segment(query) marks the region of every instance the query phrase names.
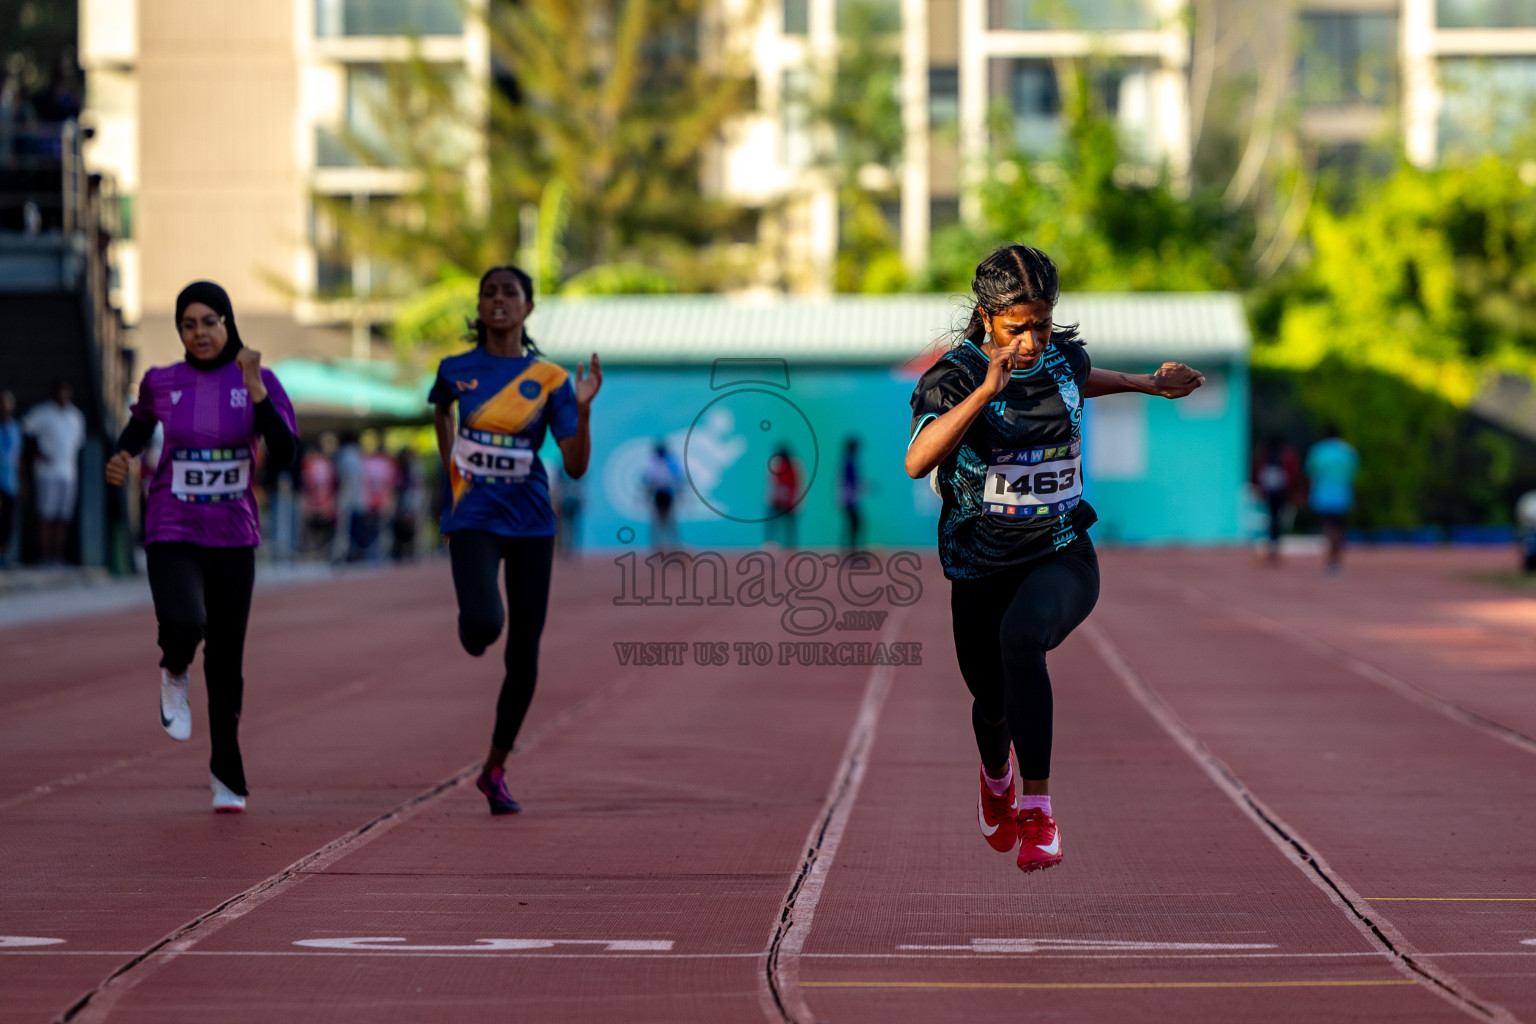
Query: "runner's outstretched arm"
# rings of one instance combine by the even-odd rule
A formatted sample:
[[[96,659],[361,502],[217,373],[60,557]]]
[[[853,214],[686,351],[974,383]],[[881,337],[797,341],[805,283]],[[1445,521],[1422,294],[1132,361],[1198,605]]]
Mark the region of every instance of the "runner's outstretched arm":
[[[573,389],[576,398],[577,420],[577,431],[570,436],[558,439],[566,472],[573,479],[580,478],[586,471],[590,462],[591,444],[589,424],[591,402],[601,388],[602,374],[598,355],[593,353],[591,359],[591,373],[586,375],[583,364],[578,363]]]
[[[1120,393],[1140,393],[1173,399],[1186,396],[1205,383],[1205,376],[1181,363],[1166,362],[1152,374],[1130,374],[1093,367],[1083,390],[1085,399]]]

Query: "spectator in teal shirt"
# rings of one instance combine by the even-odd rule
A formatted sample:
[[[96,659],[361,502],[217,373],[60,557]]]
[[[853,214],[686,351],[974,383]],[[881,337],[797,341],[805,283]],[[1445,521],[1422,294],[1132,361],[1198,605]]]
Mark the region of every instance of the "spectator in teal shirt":
[[[1355,449],[1341,438],[1337,426],[1330,425],[1325,432],[1325,438],[1311,447],[1306,457],[1305,470],[1310,482],[1310,507],[1321,519],[1323,531],[1328,541],[1327,572],[1336,573],[1341,570],[1345,523],[1354,502],[1354,479],[1358,470],[1359,458]]]

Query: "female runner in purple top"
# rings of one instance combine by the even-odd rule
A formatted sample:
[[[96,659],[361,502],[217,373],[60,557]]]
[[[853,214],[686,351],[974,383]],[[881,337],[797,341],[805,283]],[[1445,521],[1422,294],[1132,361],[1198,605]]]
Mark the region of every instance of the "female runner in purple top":
[[[157,423],[164,425],[163,454],[149,486],[145,550],[161,650],[161,724],[174,739],[185,740],[192,734],[187,671],[200,641],[205,641],[204,662],[209,701],[213,803],[215,811],[242,812],[248,792],[237,737],[243,690],[242,658],[254,578],[254,551],[261,538],[252,484],[257,436],[266,441],[268,457],[278,469],[292,463],[296,447],[296,426],[291,404],[272,371],[261,368],[260,353],[242,345],[228,296],[219,285],[201,280],[185,287],[176,300],[176,322],[186,353],[185,362],[147,370],[129,421],[106,468],[106,480],[115,487],[124,484],[133,458],[145,449]]]

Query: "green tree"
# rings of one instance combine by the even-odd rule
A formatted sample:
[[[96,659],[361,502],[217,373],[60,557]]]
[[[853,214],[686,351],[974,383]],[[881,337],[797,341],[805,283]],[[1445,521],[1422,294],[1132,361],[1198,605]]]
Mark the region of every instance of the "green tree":
[[[1194,291],[1243,288],[1252,278],[1253,217],[1244,209],[1227,207],[1213,188],[1204,188],[1187,195],[1177,191],[1167,172],[1127,153],[1114,120],[1106,113],[1091,83],[1100,69],[1090,62],[1073,62],[1064,76],[1063,139],[1057,153],[1029,153],[1013,145],[1006,110],[995,111],[993,137],[1006,140],[995,152],[980,192],[983,227],[956,225],[935,234],[930,273],[934,287],[950,290],[966,287],[979,254],[1002,241],[1023,241],[1047,251],[1059,265],[1064,289],[1095,291]]]
[[[904,142],[900,93],[900,7],[891,0],[844,0],[837,5],[838,48],[834,72],[824,78],[823,95],[814,109],[815,120],[826,127],[831,148],[818,159],[836,183],[840,215],[839,243],[836,264],[836,289],[847,292],[899,292],[906,284],[896,231],[887,215],[899,197],[899,172]]]
[[[549,291],[580,275],[584,292],[671,287],[705,290],[734,282],[751,264],[731,242],[746,231],[742,211],[708,198],[701,188],[701,155],[728,117],[750,102],[749,83],[709,36],[698,0],[492,0],[485,19],[498,72],[488,96],[475,95],[460,71],[416,56],[387,68],[387,90],[376,109],[379,139],[345,138],[360,162],[408,168],[414,186],[399,203],[360,210],[348,203],[319,200],[354,251],[364,251],[397,269],[405,292],[438,281],[452,281],[514,258],[536,257],[540,290]],[[611,264],[631,269],[588,272]]]
[[[1380,526],[1507,517],[1508,488],[1520,471],[1505,436],[1469,426],[1467,408],[1474,397],[1497,372],[1536,376],[1536,193],[1522,180],[1519,161],[1491,155],[1472,163],[1422,171],[1403,162],[1386,181],[1361,194],[1350,211],[1313,208],[1306,235],[1308,257],[1295,272],[1255,296],[1256,369],[1293,378],[1295,399],[1317,428],[1332,421],[1362,452],[1361,511]],[[1471,495],[1473,507],[1451,507]]]
[[[78,35],[78,4],[45,0],[0,0],[0,78],[10,75],[24,102],[49,87],[58,74],[75,93],[76,99],[83,103],[76,60],[76,42]]]

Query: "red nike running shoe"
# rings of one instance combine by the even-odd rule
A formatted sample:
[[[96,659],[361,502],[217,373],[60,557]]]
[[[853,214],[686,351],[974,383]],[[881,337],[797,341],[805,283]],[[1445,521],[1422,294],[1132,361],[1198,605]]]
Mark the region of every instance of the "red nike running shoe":
[[[982,833],[989,845],[999,852],[1010,852],[1019,840],[1014,808],[1015,796],[1014,782],[1010,781],[1007,791],[1001,796],[993,795],[988,787],[984,767],[981,773],[980,794],[978,804],[978,819]]]
[[[1020,808],[1017,812],[1017,827],[1021,842],[1017,863],[1019,868],[1026,872],[1045,869],[1061,863],[1062,855],[1060,834],[1054,819],[1039,808]]]

